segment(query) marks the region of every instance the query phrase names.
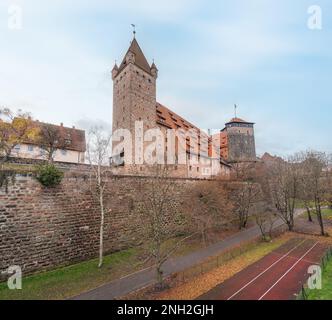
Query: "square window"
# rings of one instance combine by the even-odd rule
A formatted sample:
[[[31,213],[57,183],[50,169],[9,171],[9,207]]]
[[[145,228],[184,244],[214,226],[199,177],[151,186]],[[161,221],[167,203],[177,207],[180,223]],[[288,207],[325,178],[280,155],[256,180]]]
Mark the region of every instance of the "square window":
[[[31,152],[35,149],[34,148],[32,145],[28,145],[28,151]]]

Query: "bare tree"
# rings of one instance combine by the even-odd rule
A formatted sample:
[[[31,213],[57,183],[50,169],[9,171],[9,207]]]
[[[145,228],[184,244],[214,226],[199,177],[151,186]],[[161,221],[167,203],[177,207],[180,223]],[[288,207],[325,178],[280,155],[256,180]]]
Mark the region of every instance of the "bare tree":
[[[313,223],[312,214],[312,205],[314,196],[313,194],[312,183],[311,179],[308,179],[308,175],[312,168],[311,167],[311,163],[310,161],[306,161],[307,155],[304,151],[296,155],[297,159],[298,157],[299,167],[299,192],[298,196],[299,200],[303,201],[304,206],[307,212],[308,221]]]
[[[246,165],[244,164],[234,164],[234,176],[237,181],[237,183],[230,185],[231,193],[231,199],[234,205],[239,221],[239,230],[246,228],[248,222],[251,206],[255,204],[259,199],[261,190],[258,181],[258,173],[256,165],[251,163]]]
[[[91,165],[90,188],[92,193],[96,198],[99,204],[100,210],[100,223],[99,246],[99,260],[98,267],[100,268],[103,263],[103,256],[104,246],[103,242],[104,236],[105,207],[105,190],[107,182],[112,173],[109,164],[109,159],[111,152],[111,134],[106,132],[102,128],[96,127],[90,130],[88,135],[87,152],[87,159]]]
[[[327,201],[330,189],[329,188],[329,178],[328,163],[328,159],[325,153],[313,151],[307,151],[304,155],[304,159],[303,164],[306,168],[305,174],[304,174],[306,182],[309,185],[311,189],[310,195],[315,207],[315,213],[317,216],[321,231],[321,235],[325,236],[324,221],[322,213],[322,207],[326,201]]]
[[[271,200],[277,210],[278,215],[285,223],[288,227],[289,231],[292,231],[294,227],[294,217],[295,207],[299,190],[299,179],[298,164],[296,163],[290,158],[287,162],[282,160],[276,161],[269,166],[268,181],[269,179],[269,190],[271,194]]]
[[[52,163],[54,159],[55,152],[59,149],[61,149],[65,147],[65,145],[62,138],[58,127],[50,124],[43,124],[40,128],[40,130],[38,142],[41,149],[44,150],[46,159],[48,162]]]
[[[157,284],[156,288],[160,290],[164,287],[163,278],[163,272],[162,268],[164,264],[172,255],[191,235],[186,236],[180,240],[176,237],[185,224],[185,218],[180,208],[180,199],[176,196],[179,186],[175,185],[173,179],[168,177],[168,167],[163,165],[155,165],[150,170],[151,176],[147,183],[145,179],[137,178],[139,189],[138,191],[141,196],[139,201],[138,210],[142,218],[142,226],[144,234],[148,243],[148,248],[150,256],[153,260],[156,273]],[[170,245],[166,245],[165,242],[171,239],[176,240]]]
[[[252,208],[252,214],[255,219],[255,221],[260,230],[262,237],[263,241],[268,241],[272,239],[272,233],[274,225],[277,220],[277,216],[275,212],[269,204],[264,201],[260,201],[255,203]]]
[[[330,209],[332,209],[332,155],[331,153],[328,157],[328,164],[326,170],[327,188],[327,190],[326,199]]]
[[[194,186],[185,202],[184,206],[189,215],[189,225],[191,226],[192,232],[199,232],[201,235],[204,246],[207,244],[207,232],[216,228],[227,218],[229,221],[230,214],[232,207],[228,197],[228,193],[226,189],[216,181],[217,182],[202,182],[198,185]]]

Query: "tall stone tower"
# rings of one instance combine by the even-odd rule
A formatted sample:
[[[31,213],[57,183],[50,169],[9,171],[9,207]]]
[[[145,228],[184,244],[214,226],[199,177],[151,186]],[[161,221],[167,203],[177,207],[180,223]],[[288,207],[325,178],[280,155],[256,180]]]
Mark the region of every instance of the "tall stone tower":
[[[135,122],[139,121],[143,123],[143,134],[147,129],[155,128],[156,124],[156,82],[158,75],[158,69],[154,63],[150,66],[134,36],[129,48],[120,66],[115,65],[112,71],[113,87],[113,132],[118,129],[128,129],[132,135],[134,146],[135,132]],[[135,149],[133,146],[132,153],[133,161],[135,161]],[[116,145],[113,142],[113,147]],[[144,153],[144,145],[143,150]]]
[[[256,151],[255,144],[254,127],[254,123],[245,121],[241,119],[236,117],[226,124],[227,139],[228,149],[228,155],[227,160],[231,162],[244,161],[256,161]]]

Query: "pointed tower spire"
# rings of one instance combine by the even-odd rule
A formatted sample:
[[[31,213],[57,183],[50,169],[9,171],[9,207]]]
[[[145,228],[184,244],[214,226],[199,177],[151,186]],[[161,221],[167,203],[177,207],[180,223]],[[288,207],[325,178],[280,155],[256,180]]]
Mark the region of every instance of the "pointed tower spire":
[[[115,59],[115,64],[112,70],[112,79],[114,80],[118,74],[119,73],[119,69],[117,65],[117,61]]]
[[[128,64],[132,63],[134,64],[141,69],[150,74],[151,74],[151,69],[149,64],[135,37],[134,37],[126,54],[119,68],[119,72],[121,72]]]
[[[155,64],[154,59],[153,62],[151,66],[151,73],[156,79],[158,76],[158,69],[156,65]]]

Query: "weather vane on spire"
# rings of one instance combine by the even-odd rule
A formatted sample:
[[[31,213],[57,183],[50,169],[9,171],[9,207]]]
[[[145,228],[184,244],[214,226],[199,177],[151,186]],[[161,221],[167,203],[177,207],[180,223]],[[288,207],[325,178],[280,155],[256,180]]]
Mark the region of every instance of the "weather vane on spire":
[[[135,39],[136,33],[136,25],[135,24],[131,24],[131,25],[133,29],[133,33]]]
[[[234,108],[235,119],[236,117],[237,119],[237,106],[235,103]]]

